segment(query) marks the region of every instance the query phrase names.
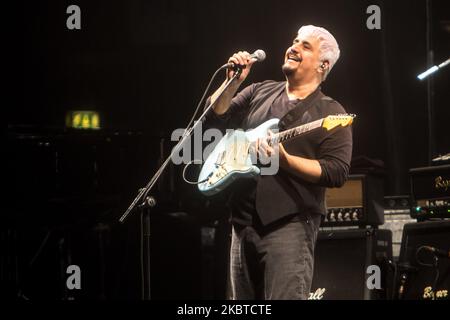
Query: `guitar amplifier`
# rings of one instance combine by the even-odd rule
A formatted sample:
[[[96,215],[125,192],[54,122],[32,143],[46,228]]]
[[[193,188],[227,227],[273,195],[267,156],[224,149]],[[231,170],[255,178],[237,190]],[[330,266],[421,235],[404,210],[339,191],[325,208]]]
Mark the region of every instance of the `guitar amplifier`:
[[[450,300],[450,261],[449,257],[450,247],[450,221],[441,220],[439,221],[429,221],[409,223],[404,225],[398,266],[396,294],[397,299],[406,300]],[[432,247],[446,253],[446,255],[435,254],[430,250],[426,250],[423,246]]]
[[[350,230],[320,231],[318,237],[315,250],[314,273],[309,300],[370,300],[387,299],[390,280],[387,263],[392,257],[392,234],[390,230],[372,229],[348,229]],[[375,267],[379,268],[379,287],[375,288],[367,285],[370,281],[369,277],[373,274],[370,270]]]
[[[383,198],[384,194],[383,189],[383,181],[379,176],[360,174],[358,175],[350,175],[349,178],[341,188],[327,188],[326,193],[327,214],[321,224],[322,227],[347,226],[365,226],[369,225],[374,226],[380,225],[384,223],[384,219]]]
[[[411,193],[413,201],[413,207],[411,211],[411,216],[419,221],[421,221],[436,218],[450,218],[450,165],[440,165],[442,166],[427,167],[410,169],[410,175]]]

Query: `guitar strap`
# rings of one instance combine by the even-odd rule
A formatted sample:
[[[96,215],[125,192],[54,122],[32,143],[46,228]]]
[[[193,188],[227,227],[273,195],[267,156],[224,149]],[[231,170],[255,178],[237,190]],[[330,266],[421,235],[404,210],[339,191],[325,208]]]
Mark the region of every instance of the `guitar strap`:
[[[314,106],[317,101],[322,98],[328,98],[321,91],[319,86],[316,90],[307,97],[299,102],[288,112],[280,119],[278,126],[280,131],[283,131],[287,129],[294,123],[301,119],[304,113],[309,110],[313,106]]]

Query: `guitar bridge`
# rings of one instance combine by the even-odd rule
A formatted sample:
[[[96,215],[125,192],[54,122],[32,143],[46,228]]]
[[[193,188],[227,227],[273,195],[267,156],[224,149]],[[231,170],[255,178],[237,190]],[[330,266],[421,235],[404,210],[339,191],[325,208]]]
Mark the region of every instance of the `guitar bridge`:
[[[207,181],[210,185],[214,184],[218,181],[224,177],[228,174],[228,172],[224,165],[220,164],[216,164],[216,170],[209,175]]]

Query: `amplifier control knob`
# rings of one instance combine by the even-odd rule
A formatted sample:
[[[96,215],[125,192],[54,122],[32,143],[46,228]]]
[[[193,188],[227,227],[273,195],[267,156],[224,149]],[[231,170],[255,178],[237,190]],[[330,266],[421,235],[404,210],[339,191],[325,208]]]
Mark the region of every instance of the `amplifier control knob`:
[[[329,216],[329,221],[333,222],[337,220],[336,219],[335,215],[334,210],[331,210],[331,212]]]
[[[345,212],[344,216],[344,220],[347,221],[351,221],[350,211],[346,211],[348,212]]]

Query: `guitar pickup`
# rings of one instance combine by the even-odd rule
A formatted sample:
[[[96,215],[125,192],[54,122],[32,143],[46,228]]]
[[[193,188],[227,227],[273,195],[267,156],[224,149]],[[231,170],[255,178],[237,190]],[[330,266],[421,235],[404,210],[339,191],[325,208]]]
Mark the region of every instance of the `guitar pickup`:
[[[219,166],[223,164],[224,159],[225,155],[225,151],[224,151],[220,153],[219,152],[217,159],[215,163],[216,166]]]

